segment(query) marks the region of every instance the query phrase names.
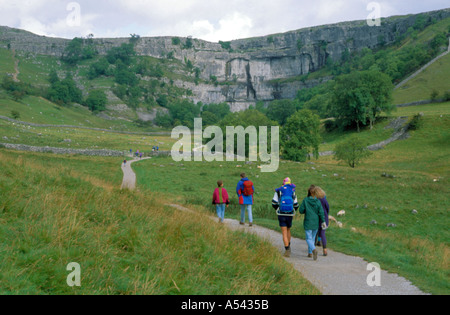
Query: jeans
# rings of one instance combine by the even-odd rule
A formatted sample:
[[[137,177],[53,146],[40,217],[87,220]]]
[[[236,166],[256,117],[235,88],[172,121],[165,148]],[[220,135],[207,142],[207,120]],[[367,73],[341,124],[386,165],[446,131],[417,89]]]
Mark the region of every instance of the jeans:
[[[306,241],[308,245],[308,254],[312,254],[315,249],[315,241],[318,230],[305,230],[306,237]]]
[[[225,209],[226,205],[224,204],[216,204],[217,216],[218,214],[219,220],[220,218],[222,222],[223,222],[225,214]]]
[[[252,205],[241,205],[241,222],[244,223],[245,223],[245,211],[247,207],[247,210],[250,224],[251,223],[253,223],[252,209]]]

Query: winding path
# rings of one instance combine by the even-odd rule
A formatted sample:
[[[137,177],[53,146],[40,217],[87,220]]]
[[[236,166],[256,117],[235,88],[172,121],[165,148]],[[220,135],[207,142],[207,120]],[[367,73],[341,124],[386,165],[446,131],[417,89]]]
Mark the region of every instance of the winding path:
[[[299,272],[325,295],[426,295],[406,279],[394,274],[381,270],[379,271],[381,286],[368,286],[368,279],[372,279],[371,275],[375,270],[369,267],[369,263],[358,257],[348,256],[328,249],[328,257],[319,256],[318,261],[314,261],[310,258],[307,258],[307,246],[305,241],[297,238],[293,238],[291,246],[292,250],[292,254],[290,258],[285,258]],[[224,222],[227,227],[233,230],[252,233],[269,242],[283,254],[284,246],[281,233],[262,227],[255,225],[253,227],[241,226],[237,220],[227,219]],[[140,160],[135,160],[122,167],[124,171],[124,180],[121,188],[135,189],[136,185],[136,176],[131,167],[131,164]],[[176,204],[168,204],[168,206],[184,212],[193,212],[195,211]],[[215,217],[208,216],[213,222],[217,222]]]
[[[142,159],[135,159],[132,161],[127,161],[127,163],[126,164],[122,163],[122,170],[124,175],[122,184],[121,189],[127,189],[132,190],[136,189],[136,175],[132,169],[131,165],[134,163],[152,158],[144,158]]]

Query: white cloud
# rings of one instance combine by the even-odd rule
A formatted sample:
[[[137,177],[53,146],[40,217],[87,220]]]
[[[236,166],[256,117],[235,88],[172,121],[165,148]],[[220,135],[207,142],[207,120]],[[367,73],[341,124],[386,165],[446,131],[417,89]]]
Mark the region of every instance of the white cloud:
[[[218,26],[216,27],[210,22],[208,20],[194,21],[190,27],[191,35],[194,37],[217,43],[219,40],[226,41],[236,39],[249,37],[251,34],[253,23],[251,18],[238,12],[234,13],[226,16],[218,22]]]

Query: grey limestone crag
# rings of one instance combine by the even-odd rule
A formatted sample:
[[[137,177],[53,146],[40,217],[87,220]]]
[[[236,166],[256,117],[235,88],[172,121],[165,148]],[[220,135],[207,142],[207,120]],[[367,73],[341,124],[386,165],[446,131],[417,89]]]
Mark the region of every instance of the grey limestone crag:
[[[169,54],[174,58],[183,62],[189,61],[200,70],[200,77],[205,83],[212,77],[216,77],[219,84],[201,83],[197,85],[191,82],[176,81],[176,85],[192,89],[192,100],[207,103],[229,102],[233,111],[244,109],[258,101],[272,101],[276,99],[293,99],[299,89],[313,86],[330,78],[318,80],[302,80],[301,76],[317,71],[324,67],[328,61],[339,61],[346,50],[351,53],[366,48],[372,49],[393,43],[415,24],[418,14],[384,19],[381,26],[369,26],[366,20],[307,28],[280,34],[237,40],[225,43],[213,43],[197,39],[189,39],[192,43],[192,48],[187,48],[187,38],[181,38],[179,43],[174,42],[172,37],[143,37],[137,41],[135,49],[138,55],[164,58]],[[38,36],[27,32],[5,27],[0,27],[0,46],[8,43],[12,49],[38,54],[61,56],[69,40]],[[128,42],[130,38],[103,39],[93,39],[98,52],[103,55],[111,48]],[[424,13],[428,19],[439,20],[450,17],[450,9]]]

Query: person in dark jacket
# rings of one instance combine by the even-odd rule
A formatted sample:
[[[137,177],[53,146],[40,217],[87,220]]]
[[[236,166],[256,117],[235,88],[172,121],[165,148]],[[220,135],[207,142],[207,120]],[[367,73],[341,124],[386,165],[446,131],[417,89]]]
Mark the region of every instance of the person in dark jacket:
[[[319,228],[320,222],[325,222],[324,211],[320,202],[316,196],[316,190],[315,186],[311,186],[308,191],[308,197],[304,199],[300,207],[300,214],[305,214],[304,222],[304,226],[306,238],[306,241],[308,245],[308,257],[313,257],[314,260],[317,260],[318,253],[315,246],[315,238],[318,232]],[[323,223],[324,226],[326,223]]]
[[[316,186],[315,188],[316,190],[316,195],[320,202],[324,211],[324,214],[326,226],[329,226],[329,215],[330,207],[326,197],[326,193],[321,188]],[[318,237],[320,237],[320,242],[323,248],[323,255],[326,256],[328,255],[327,248],[326,229],[322,228],[323,221],[319,222],[321,223],[319,228]]]

